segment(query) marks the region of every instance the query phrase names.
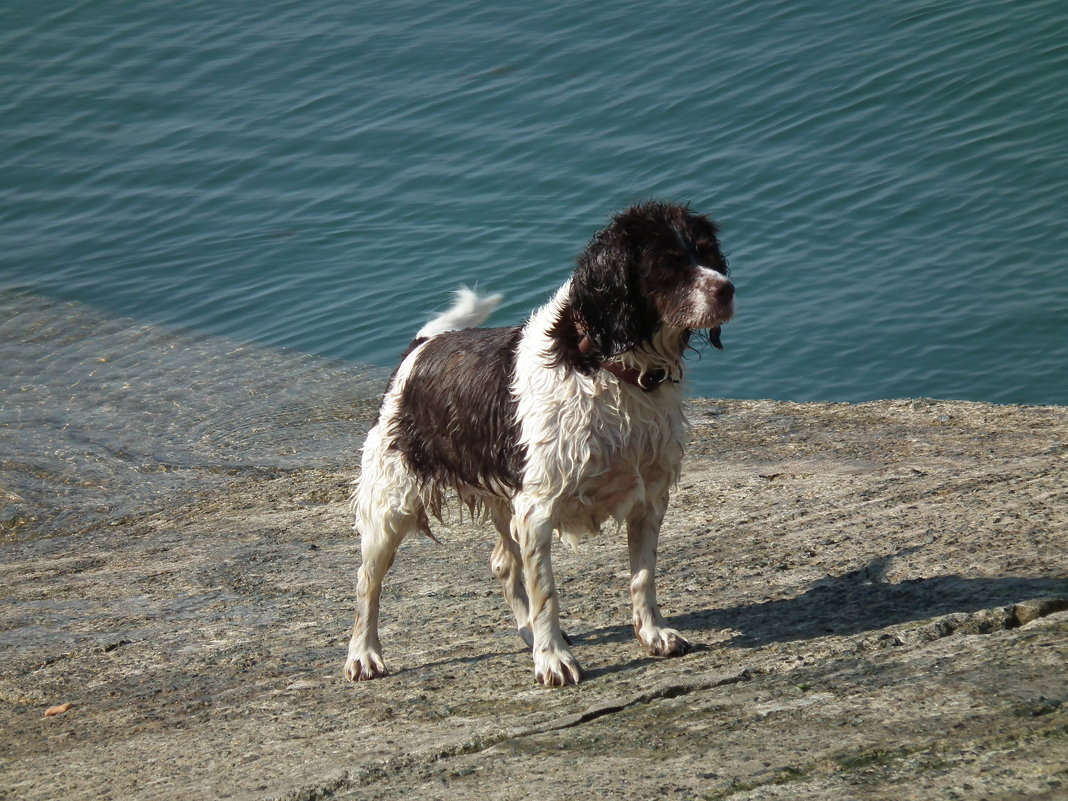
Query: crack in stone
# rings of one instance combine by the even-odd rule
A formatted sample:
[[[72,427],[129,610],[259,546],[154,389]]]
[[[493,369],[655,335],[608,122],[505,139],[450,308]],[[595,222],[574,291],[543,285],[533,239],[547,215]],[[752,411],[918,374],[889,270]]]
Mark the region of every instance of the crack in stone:
[[[367,766],[354,773],[344,771],[336,777],[280,797],[285,801],[327,801],[344,792],[367,786],[401,770],[430,766],[448,759],[482,752],[508,741],[574,728],[633,707],[664,699],[670,699],[751,680],[754,675],[747,667],[733,672],[717,672],[683,681],[675,680],[667,681],[647,690],[595,703],[581,712],[531,725],[484,735],[419,754],[396,756],[375,764]],[[931,640],[957,634],[986,634],[1015,628],[1055,613],[1068,609],[1068,597],[1048,596],[966,614],[941,616],[921,627]]]
[[[748,668],[731,673],[716,673],[684,682],[672,681],[664,683],[645,691],[595,704],[583,711],[554,720],[486,736],[476,737],[465,742],[439,748],[430,753],[390,758],[379,763],[367,766],[354,774],[346,771],[334,778],[315,785],[307,786],[281,797],[285,801],[326,801],[345,791],[367,786],[395,772],[420,766],[426,767],[451,758],[482,752],[504,742],[572,728],[635,706],[663,699],[669,699],[749,680],[753,675]]]
[[[571,728],[626,709],[641,704],[649,703],[656,700],[674,698],[714,688],[742,682],[750,679],[752,675],[748,669],[743,669],[734,673],[726,674],[713,674],[708,677],[682,682],[667,682],[649,690],[595,704],[584,711],[564,718],[554,724],[532,732],[534,734]]]

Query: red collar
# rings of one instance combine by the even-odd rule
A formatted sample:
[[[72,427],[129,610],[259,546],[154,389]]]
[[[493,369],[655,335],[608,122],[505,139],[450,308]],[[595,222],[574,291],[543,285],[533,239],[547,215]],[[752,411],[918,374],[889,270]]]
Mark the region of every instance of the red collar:
[[[627,367],[611,361],[601,361],[598,366],[616,376],[619,380],[637,387],[646,392],[651,392],[668,380],[668,371],[661,369],[643,372],[633,367]],[[593,350],[594,345],[587,334],[582,334],[578,345],[580,353],[587,354]]]

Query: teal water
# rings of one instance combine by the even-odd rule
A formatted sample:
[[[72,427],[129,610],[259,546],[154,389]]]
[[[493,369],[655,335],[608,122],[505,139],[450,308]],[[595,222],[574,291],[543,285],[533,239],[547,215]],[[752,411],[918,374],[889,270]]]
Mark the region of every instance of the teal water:
[[[317,358],[303,353],[248,345],[192,331],[176,331],[98,312],[79,303],[0,292],[0,362],[5,368],[0,384],[0,540],[11,530],[61,531],[72,535],[102,520],[134,516],[171,506],[245,475],[268,482],[295,469],[311,466],[354,471],[363,437],[375,412],[385,371]]]
[[[0,286],[33,307],[39,297],[86,304],[98,313],[367,365],[390,366],[415,330],[463,282],[507,295],[491,324],[519,322],[566,277],[576,253],[613,210],[650,196],[687,201],[720,221],[738,289],[738,317],[724,330],[725,353],[706,351],[689,368],[693,394],[854,401],[886,397],[927,396],[1024,403],[1068,403],[1068,5],[1061,0],[1030,2],[906,2],[543,3],[185,2],[93,0],[73,3],[6,1],[0,9]]]

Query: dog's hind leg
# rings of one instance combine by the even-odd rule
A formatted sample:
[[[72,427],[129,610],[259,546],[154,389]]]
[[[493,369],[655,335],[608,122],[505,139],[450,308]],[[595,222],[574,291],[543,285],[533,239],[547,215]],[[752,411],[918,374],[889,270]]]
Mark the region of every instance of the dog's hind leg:
[[[388,513],[373,521],[364,520],[361,530],[362,563],[358,572],[356,616],[344,671],[346,677],[352,681],[371,679],[386,675],[378,629],[380,599],[383,579],[394,560],[397,549],[407,533],[418,528],[413,516]]]
[[[344,671],[346,677],[352,681],[377,678],[386,674],[378,632],[379,608],[383,578],[393,562],[398,548],[406,535],[416,532],[430,533],[426,512],[419,498],[414,479],[399,458],[389,453],[377,436],[381,426],[371,430],[365,448],[362,477],[353,501],[361,540],[362,563],[358,571],[356,616]]]
[[[352,681],[377,678],[386,674],[378,631],[379,609],[383,578],[393,562],[398,548],[406,535],[418,531],[431,536],[419,480],[401,442],[403,395],[410,376],[417,362],[421,346],[416,346],[405,357],[390,380],[377,421],[368,432],[362,449],[359,485],[352,498],[357,528],[361,537],[362,562],[358,572],[356,615],[344,670],[345,676]]]
[[[529,647],[533,647],[534,640],[530,625],[529,601],[523,582],[522,558],[519,546],[510,531],[511,513],[507,508],[495,507],[491,512],[494,525],[500,536],[491,556],[491,569],[494,575],[501,583],[504,596],[516,619],[519,635]]]

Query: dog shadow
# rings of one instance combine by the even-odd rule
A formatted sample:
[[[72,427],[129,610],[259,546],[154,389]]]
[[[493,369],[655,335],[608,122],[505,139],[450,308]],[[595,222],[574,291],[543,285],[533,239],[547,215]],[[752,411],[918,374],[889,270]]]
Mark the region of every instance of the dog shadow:
[[[909,548],[876,559],[855,571],[818,580],[799,596],[720,608],[703,609],[672,616],[667,621],[690,638],[695,652],[720,648],[754,648],[778,642],[802,641],[827,636],[846,636],[955,613],[968,613],[1049,596],[1065,598],[1064,607],[1068,609],[1068,579],[1015,577],[971,578],[949,575],[890,583],[884,578],[891,561],[917,549]],[[421,673],[434,668],[458,668],[530,651],[515,637],[515,648],[506,647],[472,656],[447,658],[419,666],[399,669],[396,673]],[[571,638],[575,646],[634,642],[633,628],[627,623],[572,633]],[[644,655],[585,670],[586,680],[638,669],[661,659]],[[699,642],[693,635],[699,632],[732,632],[730,638],[711,645]]]
[[[800,641],[826,636],[844,636],[883,629],[889,626],[956,613],[967,613],[1048,596],[1068,597],[1068,579],[1015,577],[989,578],[965,578],[954,574],[894,583],[886,582],[884,576],[890,561],[912,551],[912,548],[876,559],[859,569],[817,581],[799,596],[721,608],[711,608],[683,613],[669,618],[670,625],[684,633],[702,631],[733,631],[729,640],[718,643],[715,647],[753,648],[777,642]],[[575,638],[581,643],[623,642],[634,638],[631,626],[621,625],[586,632]],[[695,650],[705,650],[710,647],[695,643]]]

